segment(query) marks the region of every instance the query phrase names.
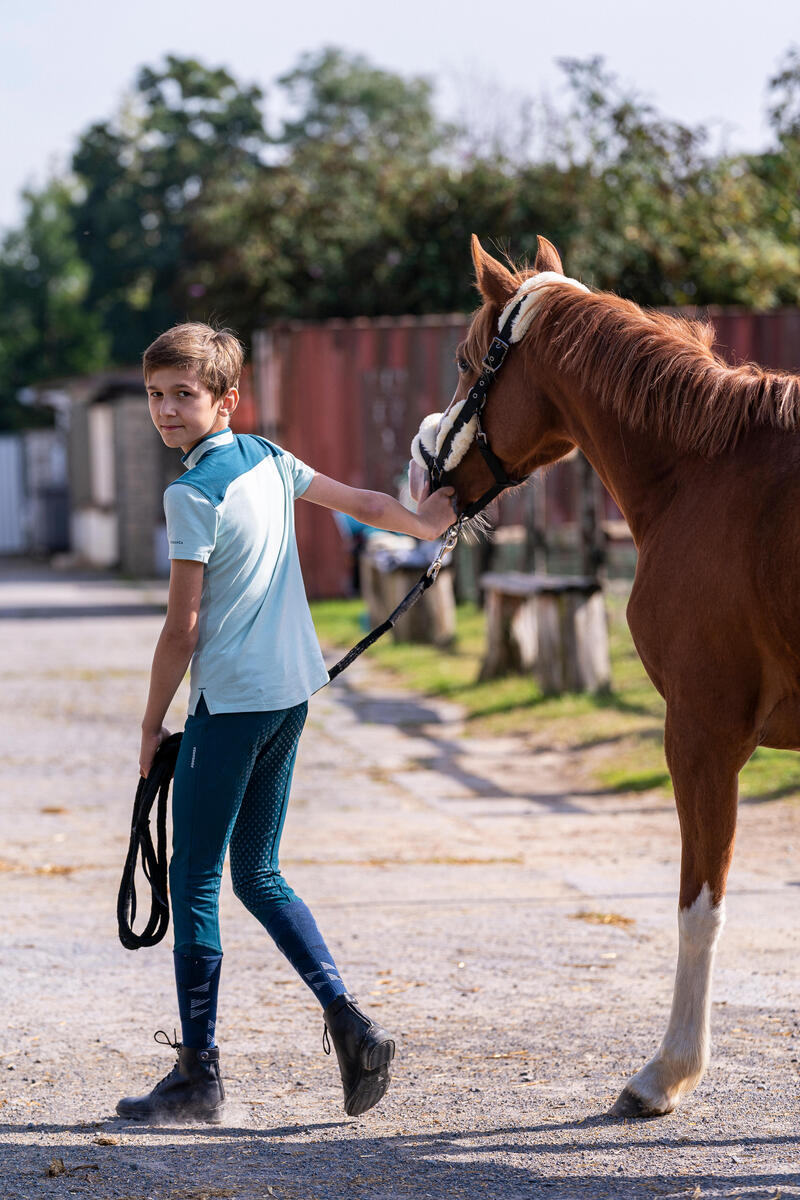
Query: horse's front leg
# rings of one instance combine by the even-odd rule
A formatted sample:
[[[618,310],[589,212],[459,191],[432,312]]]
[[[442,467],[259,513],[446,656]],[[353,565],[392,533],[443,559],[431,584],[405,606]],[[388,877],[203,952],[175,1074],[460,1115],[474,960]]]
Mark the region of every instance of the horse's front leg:
[[[693,720],[671,721],[668,714],[664,745],[673,781],[682,837],[681,882],[678,919],[679,947],[672,1007],[667,1029],[657,1053],[628,1083],[608,1114],[615,1117],[642,1117],[668,1114],[697,1086],[705,1071],[710,1053],[710,1006],[712,969],[716,946],[724,921],[724,895],[735,835],[738,771],[754,748],[743,739],[736,744],[722,743]]]

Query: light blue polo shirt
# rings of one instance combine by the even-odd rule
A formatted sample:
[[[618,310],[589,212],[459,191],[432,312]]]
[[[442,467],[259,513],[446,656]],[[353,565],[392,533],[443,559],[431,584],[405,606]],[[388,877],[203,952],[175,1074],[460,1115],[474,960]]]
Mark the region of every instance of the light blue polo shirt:
[[[191,663],[189,713],[193,715],[201,693],[210,713],[280,710],[300,703],[329,681],[308,607],[295,539],[294,500],[308,488],[315,471],[264,438],[225,431],[204,437],[182,460],[187,472],[167,487],[164,498],[170,557],[206,563],[199,614],[199,640]]]

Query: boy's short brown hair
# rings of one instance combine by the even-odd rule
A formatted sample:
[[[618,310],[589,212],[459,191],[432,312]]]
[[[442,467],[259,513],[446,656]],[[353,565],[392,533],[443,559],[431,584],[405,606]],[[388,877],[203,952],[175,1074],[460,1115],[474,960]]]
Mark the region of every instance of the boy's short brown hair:
[[[176,367],[192,370],[215,397],[220,399],[230,388],[238,386],[244,359],[244,348],[236,336],[229,328],[217,329],[200,322],[188,322],[173,327],[160,335],[145,351],[143,357],[143,371],[146,382],[153,371],[163,367]]]

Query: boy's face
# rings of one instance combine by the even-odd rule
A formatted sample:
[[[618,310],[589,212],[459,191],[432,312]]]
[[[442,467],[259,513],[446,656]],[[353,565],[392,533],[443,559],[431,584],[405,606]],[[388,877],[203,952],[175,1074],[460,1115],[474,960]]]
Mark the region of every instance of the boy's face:
[[[191,369],[176,367],[161,367],[151,372],[146,382],[151,417],[165,444],[172,448],[180,448],[185,454],[204,437],[227,428],[229,418],[238,403],[238,392],[234,387],[221,398],[216,398]]]

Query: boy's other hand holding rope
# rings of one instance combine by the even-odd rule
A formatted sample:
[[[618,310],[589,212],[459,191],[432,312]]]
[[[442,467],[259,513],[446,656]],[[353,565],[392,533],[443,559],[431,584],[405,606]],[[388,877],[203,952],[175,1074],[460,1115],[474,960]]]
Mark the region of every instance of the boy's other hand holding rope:
[[[162,726],[158,732],[147,731],[143,727],[139,757],[139,768],[140,774],[144,779],[149,775],[156,752],[160,744],[170,736],[169,730]]]

